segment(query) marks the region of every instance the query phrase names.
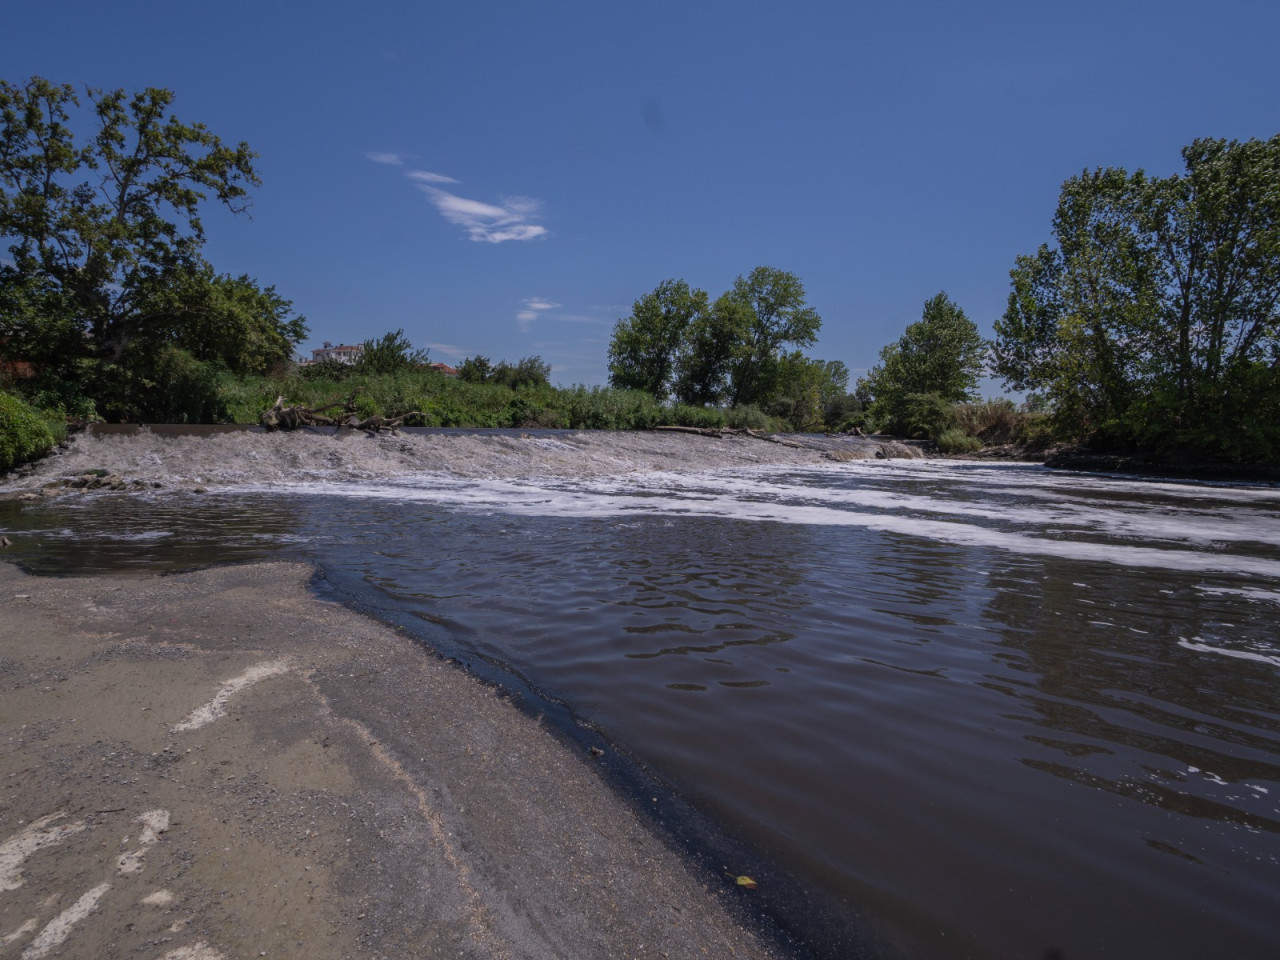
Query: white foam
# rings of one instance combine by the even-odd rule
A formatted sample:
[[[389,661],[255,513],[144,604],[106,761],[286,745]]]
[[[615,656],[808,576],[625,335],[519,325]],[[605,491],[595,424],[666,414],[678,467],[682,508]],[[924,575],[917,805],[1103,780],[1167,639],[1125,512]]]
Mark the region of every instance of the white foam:
[[[1167,548],[1098,541],[1089,537],[1110,534],[1112,530],[1075,530],[1076,539],[1001,529],[977,523],[938,519],[914,510],[886,511],[890,505],[916,507],[933,502],[872,493],[863,498],[873,509],[858,509],[859,491],[838,490],[830,497],[828,488],[771,486],[767,469],[748,471],[718,471],[707,474],[657,474],[599,479],[486,479],[466,481],[440,475],[420,476],[410,481],[362,485],[310,483],[290,485],[289,490],[310,495],[330,495],[417,502],[488,513],[577,518],[645,515],[714,518],[860,528],[960,545],[1001,550],[1017,554],[1203,573],[1224,572],[1280,579],[1280,561],[1254,556],[1188,549],[1195,541]],[[1145,536],[1136,536],[1136,526],[1129,529],[1134,539],[1145,543],[1176,535],[1178,520],[1156,518]],[[966,519],[992,519],[984,514],[1006,518],[1004,511],[958,507],[956,512]],[[779,498],[783,491],[790,491],[790,499]]]
[[[1179,637],[1178,645],[1186,649],[1240,659],[1270,664],[1276,666],[1280,666],[1280,656],[1276,656],[1248,651],[1216,646]]]

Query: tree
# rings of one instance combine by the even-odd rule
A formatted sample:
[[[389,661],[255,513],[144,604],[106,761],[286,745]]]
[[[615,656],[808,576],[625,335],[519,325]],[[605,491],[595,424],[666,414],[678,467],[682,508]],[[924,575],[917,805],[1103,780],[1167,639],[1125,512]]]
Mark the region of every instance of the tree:
[[[768,405],[768,412],[772,415],[788,420],[796,431],[820,429],[824,424],[834,427],[847,411],[859,408],[855,401],[852,405],[846,402],[849,373],[846,365],[839,361],[825,361],[804,356],[800,351],[794,351],[781,357],[778,364],[775,391]]]
[[[485,383],[490,379],[493,367],[489,358],[483,355],[478,355],[474,357],[466,358],[458,368],[458,379],[464,382],[475,383]]]
[[[1064,182],[1052,228],[1057,247],[1042,246],[1035,255],[1017,258],[1006,313],[996,325],[995,371],[1014,387],[1045,392],[1060,430],[1100,442],[1166,450],[1186,449],[1252,460],[1280,457],[1280,134],[1266,141],[1197,140],[1182,151],[1185,173],[1163,178],[1111,168],[1085,172]]]
[[[721,403],[728,398],[734,361],[741,355],[748,340],[751,320],[746,306],[725,293],[704,313],[694,318],[687,328],[676,359],[674,393],[679,402],[698,406]]]
[[[186,268],[171,271],[160,284],[149,284],[138,304],[134,326],[137,339],[149,345],[167,343],[187,351],[196,361],[215,364],[237,375],[262,375],[270,372],[290,360],[296,347],[307,335],[305,318],[293,314],[291,302],[278,295],[274,287],[262,288],[246,274],[237,278],[216,274],[210,265],[200,261]]]
[[[511,364],[504,360],[497,364],[490,375],[489,382],[504,385],[512,389],[543,387],[550,386],[551,365],[536,356],[521,358],[517,363]]]
[[[704,290],[691,289],[684,280],[666,280],[652,291],[635,301],[631,315],[615,325],[609,349],[610,385],[616,388],[643,390],[664,401],[675,386],[677,358],[690,326],[704,317],[708,309],[708,297]]]
[[[357,372],[371,374],[392,374],[425,365],[429,362],[429,351],[425,349],[415,349],[405,335],[402,328],[378,338],[366,340],[363,344],[363,350],[355,365]]]
[[[94,356],[117,362],[140,333],[141,304],[182,273],[200,269],[198,254],[204,239],[199,207],[210,196],[235,213],[246,209],[247,188],[259,184],[248,144],[228,147],[202,124],[187,124],[168,114],[173,92],[152,87],[128,97],[123,90],[87,92],[93,107],[93,135],[80,145],[71,129],[71,111],[80,105],[73,88],[35,77],[22,86],[0,82],[0,237],[8,238],[17,273],[25,277],[41,276],[71,302]]]
[[[745,339],[731,364],[731,397],[733,405],[761,402],[772,389],[782,347],[791,344],[802,347],[811,346],[816,340],[822,321],[814,309],[805,306],[805,292],[802,282],[794,274],[771,267],[759,266],[745,278],[739,276],[728,296],[745,311],[748,326]]]
[[[902,425],[910,396],[934,395],[947,404],[976,399],[977,382],[984,368],[988,345],[961,308],[941,292],[925,302],[921,320],[909,325],[899,340],[881,349],[879,364],[858,384],[857,393],[873,398],[872,417],[887,425]]]

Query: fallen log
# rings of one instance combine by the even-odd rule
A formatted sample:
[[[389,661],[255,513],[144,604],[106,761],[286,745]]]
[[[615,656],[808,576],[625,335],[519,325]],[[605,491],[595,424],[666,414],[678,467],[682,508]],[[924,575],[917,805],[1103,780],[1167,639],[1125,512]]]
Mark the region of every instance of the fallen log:
[[[378,415],[362,418],[355,409],[353,397],[344,402],[335,402],[312,408],[297,405],[285,407],[284,396],[279,396],[273,405],[260,415],[260,424],[270,431],[280,430],[291,431],[302,427],[321,426],[355,429],[374,434],[397,429],[403,425],[405,421],[415,417],[426,418],[422,411],[413,411],[391,418]],[[328,411],[341,411],[336,417],[327,416]]]

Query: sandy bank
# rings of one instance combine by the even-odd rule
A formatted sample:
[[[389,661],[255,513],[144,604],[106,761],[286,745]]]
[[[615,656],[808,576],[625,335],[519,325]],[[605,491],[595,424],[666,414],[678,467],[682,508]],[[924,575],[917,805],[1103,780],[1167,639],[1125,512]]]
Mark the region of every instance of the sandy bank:
[[[257,957],[502,957],[769,957],[777,954],[738,921],[751,893],[696,876],[601,780],[589,755],[580,755],[463,671],[428,655],[398,633],[308,593],[309,567],[291,563],[265,563],[158,578],[42,579],[0,563],[0,952],[12,957],[137,957],[143,960],[209,960]]]

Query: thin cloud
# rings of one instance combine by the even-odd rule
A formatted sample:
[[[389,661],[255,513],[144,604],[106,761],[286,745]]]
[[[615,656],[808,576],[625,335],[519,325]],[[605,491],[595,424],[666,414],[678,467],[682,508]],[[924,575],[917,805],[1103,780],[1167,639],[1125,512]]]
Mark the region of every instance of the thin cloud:
[[[405,176],[417,182],[424,183],[444,183],[455,184],[460,181],[447,176],[423,170],[410,170],[405,173]]]
[[[463,228],[472,241],[494,243],[531,240],[547,234],[546,228],[533,222],[539,215],[541,203],[531,198],[519,197],[504,198],[501,206],[461,197],[443,190],[419,183],[420,188],[424,191],[446,220]]]
[[[430,351],[433,356],[440,354],[454,358],[464,358],[468,356],[468,351],[456,345],[452,344],[433,342],[428,342],[423,345]]]
[[[524,308],[516,313],[515,317],[517,324],[522,332],[529,332],[532,323],[538,319],[540,313],[558,308],[562,305],[537,297],[523,299]]]
[[[460,196],[440,188],[436,184],[458,184],[458,180],[447,175],[420,169],[409,169],[403,175],[428,197],[445,220],[463,228],[472,241],[497,244],[509,241],[526,241],[545,236],[548,230],[536,221],[540,218],[542,203],[537,199],[520,196],[501,197],[501,204],[488,203]],[[373,163],[404,167],[407,158],[398,153],[372,151],[364,154]]]

